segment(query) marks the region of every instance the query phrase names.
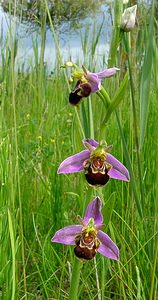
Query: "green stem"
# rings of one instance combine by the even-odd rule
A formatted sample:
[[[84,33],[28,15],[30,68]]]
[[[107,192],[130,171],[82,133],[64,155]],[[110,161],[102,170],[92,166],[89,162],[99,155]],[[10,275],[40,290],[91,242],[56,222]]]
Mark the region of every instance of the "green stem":
[[[88,104],[89,110],[88,108],[89,115],[89,119],[90,133],[90,138],[94,139],[94,129],[93,116],[93,112],[92,107],[91,98],[89,95]]]
[[[101,260],[101,289],[102,299],[104,299],[105,287],[105,259],[102,255]]]
[[[149,299],[150,300],[154,299],[153,295],[154,291],[154,284],[156,272],[156,268],[158,255],[158,236],[157,238],[156,247],[155,251],[154,260],[152,273],[151,282],[150,294]]]
[[[120,42],[120,21],[123,8],[123,2],[119,0],[115,0],[114,3],[114,18],[113,23],[112,38],[111,38],[109,54],[108,61],[108,67],[113,67],[116,61],[117,54],[117,50]]]
[[[99,281],[98,270],[97,268],[96,257],[94,259],[94,266],[96,274],[96,280],[98,295],[98,300],[101,300],[101,293]]]
[[[100,91],[97,92],[97,94],[100,98],[102,101],[105,108],[106,114],[111,103],[111,101],[110,97],[102,85]],[[103,123],[101,122],[99,130],[102,131],[102,130],[105,125],[103,127]],[[103,119],[105,115],[105,111],[101,117],[101,119]]]
[[[15,243],[15,237],[13,225],[11,215],[9,209],[8,210],[8,220],[9,226],[10,240],[11,244],[12,260],[12,298],[10,299],[14,300],[15,298],[16,282],[16,252],[15,248],[16,250]]]
[[[83,139],[85,139],[85,135],[82,125],[79,115],[77,107],[75,107],[75,111],[78,122],[79,126]]]
[[[77,259],[75,258],[72,272],[71,281],[69,296],[68,300],[77,300],[78,296],[78,290],[80,278],[80,272],[83,265],[83,263]]]

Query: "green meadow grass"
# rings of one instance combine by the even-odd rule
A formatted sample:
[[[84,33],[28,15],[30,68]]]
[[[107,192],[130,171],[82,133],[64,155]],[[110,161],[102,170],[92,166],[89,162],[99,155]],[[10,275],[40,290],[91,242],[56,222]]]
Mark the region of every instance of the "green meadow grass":
[[[133,43],[130,59],[134,84],[134,95],[136,120],[134,114],[130,89],[131,83],[129,75],[126,87],[121,95],[122,99],[116,111],[113,111],[107,123],[102,125],[105,115],[105,107],[98,95],[92,95],[91,99],[85,99],[77,110],[68,104],[69,90],[64,69],[60,68],[62,56],[58,51],[55,73],[48,77],[43,64],[43,53],[38,64],[38,48],[34,45],[35,64],[29,73],[16,70],[14,58],[16,54],[16,45],[13,38],[9,52],[7,40],[3,53],[1,73],[0,95],[1,99],[0,116],[1,139],[0,146],[0,182],[1,186],[0,203],[0,299],[4,300],[23,299],[48,299],[53,300],[68,299],[72,267],[74,260],[73,247],[51,243],[51,238],[57,229],[72,224],[76,224],[78,215],[83,216],[88,203],[97,195],[98,191],[89,187],[85,181],[84,174],[57,175],[57,169],[61,161],[70,155],[83,150],[82,140],[83,134],[87,137],[93,137],[97,140],[105,139],[109,145],[114,145],[111,153],[126,165],[131,167],[132,179],[130,183],[123,182],[111,179],[105,187],[99,193],[104,201],[103,213],[104,217],[104,229],[120,248],[120,258],[118,262],[102,258],[100,254],[96,254],[96,261],[85,262],[82,269],[78,295],[78,299],[153,300],[158,299],[157,287],[158,283],[157,263],[158,251],[158,190],[158,174],[157,170],[158,160],[158,125],[157,121],[158,111],[157,99],[158,93],[158,79],[156,66],[158,62],[157,51],[157,46],[147,26],[135,29],[131,36]],[[121,67],[120,74],[102,82],[111,98],[115,95],[124,77],[124,67],[128,68],[125,48],[123,45],[114,57],[114,63]],[[105,64],[97,65],[95,55],[96,47],[99,43],[99,35],[92,39],[92,53],[86,54],[84,64],[93,70],[95,61],[96,69],[105,68]],[[149,71],[147,62],[142,66],[145,52],[148,60],[152,56],[151,81],[144,90],[150,89],[149,95],[143,96],[144,85]],[[140,136],[141,147],[137,150],[135,124],[137,128],[138,140]],[[85,35],[83,50],[87,48]],[[81,121],[82,132],[78,120],[78,115]],[[45,24],[42,25],[41,34],[45,29]],[[148,46],[153,41],[153,50]],[[14,31],[9,33],[14,39]],[[142,104],[145,116],[143,121]],[[149,102],[143,105],[143,101]]]

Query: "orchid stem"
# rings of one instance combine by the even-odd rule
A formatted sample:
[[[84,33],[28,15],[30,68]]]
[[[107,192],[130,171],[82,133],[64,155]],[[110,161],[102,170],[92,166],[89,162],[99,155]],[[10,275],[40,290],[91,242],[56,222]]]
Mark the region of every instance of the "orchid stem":
[[[89,95],[88,103],[89,111],[88,109],[89,113],[89,117],[90,129],[90,138],[94,139],[94,129],[93,116],[93,112],[92,107],[91,98]]]
[[[101,289],[102,299],[104,299],[105,284],[105,261],[104,257],[100,258],[102,259],[101,270]]]
[[[69,298],[67,299],[72,300],[77,300],[78,298],[78,290],[80,278],[80,272],[83,265],[83,263],[77,259],[75,258],[73,266],[72,274],[71,279],[71,283],[70,287]]]
[[[96,281],[98,293],[98,300],[99,300],[103,299],[101,297],[101,292],[99,283],[99,279],[97,267],[96,260],[96,256],[94,259],[94,264],[96,275]]]
[[[79,126],[82,136],[83,139],[85,139],[85,135],[81,122],[78,111],[77,107],[75,107],[75,111],[78,122]]]
[[[94,195],[95,197],[99,196],[102,201],[103,207],[105,203],[104,199],[103,190],[102,192],[102,187],[95,187],[94,191]]]

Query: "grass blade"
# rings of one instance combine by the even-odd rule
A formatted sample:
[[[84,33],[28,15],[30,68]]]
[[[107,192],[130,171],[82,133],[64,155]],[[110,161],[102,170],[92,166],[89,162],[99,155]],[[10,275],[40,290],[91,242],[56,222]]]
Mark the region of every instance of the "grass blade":
[[[151,74],[152,70],[153,52],[153,40],[154,14],[154,3],[153,6],[152,12],[150,18],[150,23],[149,30],[148,34],[146,38],[146,50],[143,67],[142,70],[142,74],[140,86],[140,143],[139,147],[141,151],[144,141],[146,131],[148,116],[149,108],[150,92]]]
[[[14,300],[15,298],[15,285],[16,287],[15,278],[15,273],[16,275],[15,268],[15,241],[14,232],[12,220],[11,215],[9,209],[8,212],[8,218],[9,228],[10,238],[11,244],[12,260],[12,296],[11,300]]]

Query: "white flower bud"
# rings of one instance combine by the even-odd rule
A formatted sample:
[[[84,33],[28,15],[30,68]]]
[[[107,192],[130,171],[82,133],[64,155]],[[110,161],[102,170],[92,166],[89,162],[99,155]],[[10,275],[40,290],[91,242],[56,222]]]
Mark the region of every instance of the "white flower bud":
[[[136,17],[137,5],[133,5],[135,6],[129,7],[126,9],[124,11],[121,18],[121,22],[120,27],[123,31],[128,32],[130,31],[134,28],[135,24]]]
[[[129,0],[123,0],[123,4],[128,4]]]

